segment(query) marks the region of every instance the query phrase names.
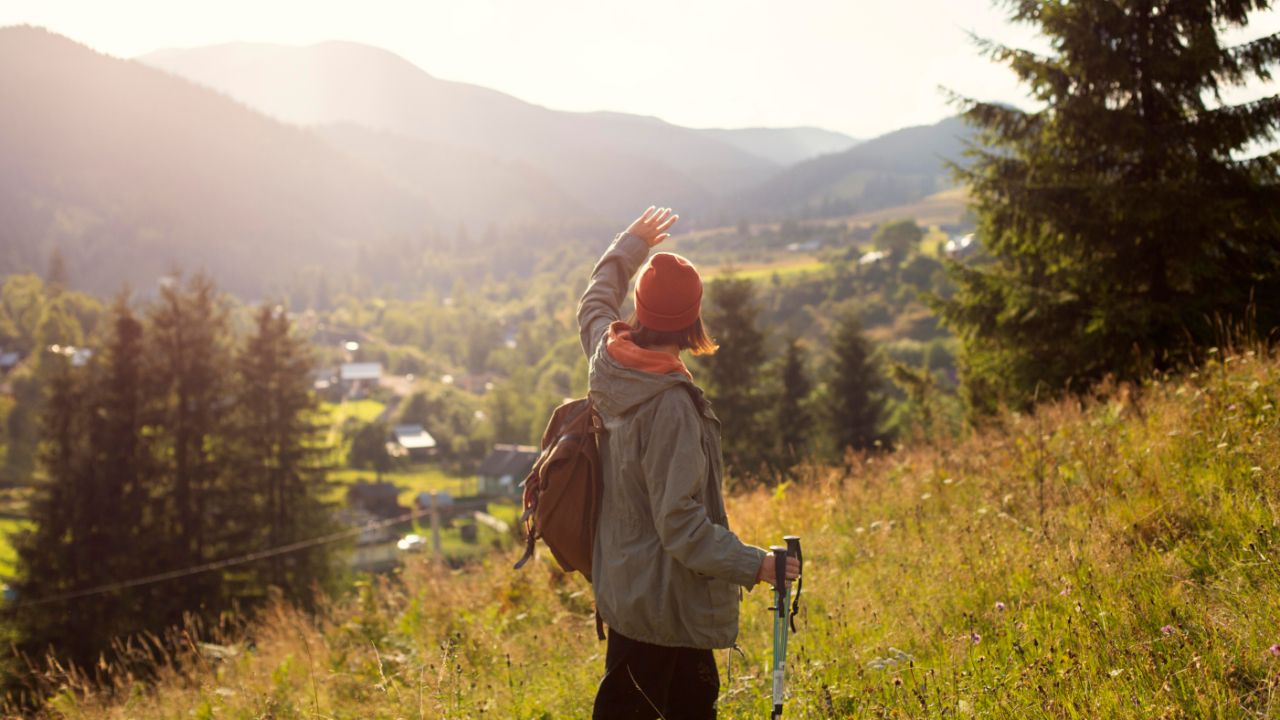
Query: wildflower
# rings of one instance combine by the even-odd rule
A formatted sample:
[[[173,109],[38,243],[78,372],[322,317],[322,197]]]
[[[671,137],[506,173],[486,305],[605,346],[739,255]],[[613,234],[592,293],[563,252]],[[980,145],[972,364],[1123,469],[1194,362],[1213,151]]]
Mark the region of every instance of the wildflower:
[[[996,610],[1001,612],[1005,611],[1006,607],[1005,603],[1001,602],[1002,601],[997,601],[994,606]]]
[[[1280,644],[1274,644],[1267,650],[1271,655],[1275,657],[1280,657]]]
[[[979,644],[982,639],[981,635],[976,632],[972,632],[970,638],[973,644]]]
[[[1109,676],[1113,678],[1118,676],[1125,671],[1122,669],[1113,669],[1109,671]]]
[[[1167,636],[1171,635],[1175,632],[1175,628],[1171,625],[1164,625],[1160,630],[1163,635]]]

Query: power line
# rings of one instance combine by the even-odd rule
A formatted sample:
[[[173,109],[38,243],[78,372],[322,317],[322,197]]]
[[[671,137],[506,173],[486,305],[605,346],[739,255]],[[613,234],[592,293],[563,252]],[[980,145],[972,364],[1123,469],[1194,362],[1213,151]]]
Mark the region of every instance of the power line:
[[[308,548],[339,541],[372,530],[380,529],[415,519],[423,514],[422,510],[416,509],[393,518],[368,523],[364,525],[236,557],[123,581],[118,581],[75,591],[69,591],[0,607],[0,610],[10,612],[36,606],[49,604],[109,593],[131,588],[158,583],[245,564],[268,558],[300,551]]]

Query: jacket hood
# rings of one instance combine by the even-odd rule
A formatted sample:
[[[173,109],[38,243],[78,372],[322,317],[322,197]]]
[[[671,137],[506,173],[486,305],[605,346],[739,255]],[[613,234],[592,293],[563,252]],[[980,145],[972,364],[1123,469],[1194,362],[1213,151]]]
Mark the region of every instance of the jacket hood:
[[[590,364],[590,395],[596,407],[604,414],[616,417],[624,415],[670,388],[684,383],[696,389],[692,381],[685,373],[678,371],[661,374],[624,366],[607,351],[609,335],[605,333],[597,347]]]

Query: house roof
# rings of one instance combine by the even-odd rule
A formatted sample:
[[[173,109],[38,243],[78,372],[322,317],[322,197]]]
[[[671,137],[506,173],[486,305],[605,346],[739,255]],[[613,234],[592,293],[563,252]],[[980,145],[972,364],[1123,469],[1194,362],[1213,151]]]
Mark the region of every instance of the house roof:
[[[347,495],[348,499],[373,500],[387,500],[396,501],[400,488],[391,482],[365,482],[361,481],[348,486]]]
[[[437,446],[436,440],[419,424],[404,424],[393,427],[393,434],[397,442],[406,449],[431,449]]]
[[[497,444],[492,451],[480,465],[477,472],[480,476],[499,477],[509,475],[516,478],[522,478],[528,474],[539,456],[539,449],[533,446]]]
[[[342,365],[340,372],[342,381],[367,380],[378,380],[381,376],[382,370],[382,366],[380,362],[365,362],[363,363],[347,363]]]

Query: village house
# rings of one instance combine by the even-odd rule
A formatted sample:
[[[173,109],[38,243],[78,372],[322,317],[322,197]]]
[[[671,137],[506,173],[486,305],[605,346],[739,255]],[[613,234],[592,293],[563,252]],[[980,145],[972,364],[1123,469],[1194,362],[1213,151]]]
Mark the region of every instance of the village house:
[[[377,362],[342,363],[339,372],[339,379],[344,397],[355,399],[366,397],[371,390],[378,386],[382,375],[382,364]]]
[[[424,461],[434,456],[437,451],[437,441],[419,424],[401,424],[394,427],[392,431],[392,439],[387,443],[388,454],[394,457],[406,457],[412,461]]]
[[[520,485],[531,470],[539,455],[539,449],[533,446],[506,444],[495,444],[492,452],[482,461],[477,471],[478,481],[477,493],[481,495],[499,495],[514,496],[520,493]]]
[[[358,481],[347,488],[347,504],[349,508],[363,510],[379,518],[385,519],[396,517],[405,513],[407,509],[399,505],[398,500],[400,488],[391,482],[372,482]]]

